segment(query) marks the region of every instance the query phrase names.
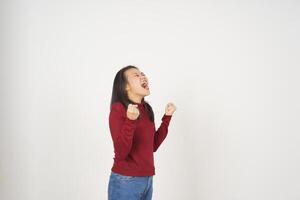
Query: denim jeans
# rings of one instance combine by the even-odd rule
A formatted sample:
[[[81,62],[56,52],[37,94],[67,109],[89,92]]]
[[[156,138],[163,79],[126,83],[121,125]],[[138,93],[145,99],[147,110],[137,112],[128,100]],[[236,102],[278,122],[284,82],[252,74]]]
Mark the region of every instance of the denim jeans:
[[[110,178],[109,176],[108,193],[108,200],[150,200],[152,199],[153,187],[153,176],[127,176],[116,173],[115,173],[111,171]]]

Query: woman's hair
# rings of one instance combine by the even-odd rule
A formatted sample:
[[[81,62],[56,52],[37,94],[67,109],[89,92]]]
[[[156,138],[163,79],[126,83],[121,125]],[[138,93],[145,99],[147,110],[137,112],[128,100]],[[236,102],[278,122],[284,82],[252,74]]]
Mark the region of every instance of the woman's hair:
[[[133,102],[129,99],[125,88],[127,83],[127,79],[125,75],[125,71],[129,69],[134,68],[138,69],[138,68],[132,65],[127,65],[129,66],[124,67],[118,71],[116,75],[115,76],[113,84],[111,100],[110,107],[111,108],[113,103],[118,102],[122,103],[126,110],[129,104],[134,104],[134,102]],[[154,114],[152,108],[148,102],[143,98],[142,101],[145,105],[145,109],[147,114],[152,122],[154,122]]]

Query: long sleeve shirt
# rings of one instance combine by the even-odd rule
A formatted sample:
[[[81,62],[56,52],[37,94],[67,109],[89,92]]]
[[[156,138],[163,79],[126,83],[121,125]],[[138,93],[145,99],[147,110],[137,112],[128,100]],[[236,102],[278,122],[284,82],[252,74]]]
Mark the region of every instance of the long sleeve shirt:
[[[129,176],[150,176],[155,175],[154,154],[167,136],[168,128],[172,115],[167,115],[165,113],[161,119],[160,127],[156,130],[154,122],[152,122],[146,113],[145,108],[145,102],[137,103],[140,114],[139,118],[135,120],[132,120],[127,117],[127,108],[125,108],[121,102],[116,102],[112,104],[109,116],[109,126],[114,148],[114,162],[111,171]]]

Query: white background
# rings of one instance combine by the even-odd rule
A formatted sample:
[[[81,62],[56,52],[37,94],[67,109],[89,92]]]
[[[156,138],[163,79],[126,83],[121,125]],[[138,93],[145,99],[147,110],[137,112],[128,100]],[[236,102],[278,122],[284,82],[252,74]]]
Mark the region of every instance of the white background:
[[[299,84],[300,6],[299,1],[140,1],[115,1],[19,0],[1,2],[1,81],[0,200],[106,200],[108,180],[113,160],[113,147],[108,125],[108,118],[113,79],[118,70],[127,65],[135,65],[149,77],[151,94],[145,98],[154,108],[156,125],[158,126],[166,104],[172,101],[177,107],[169,127],[169,134],[155,155],[156,174],[154,178],[153,200],[300,200],[300,138],[299,133],[300,105]]]

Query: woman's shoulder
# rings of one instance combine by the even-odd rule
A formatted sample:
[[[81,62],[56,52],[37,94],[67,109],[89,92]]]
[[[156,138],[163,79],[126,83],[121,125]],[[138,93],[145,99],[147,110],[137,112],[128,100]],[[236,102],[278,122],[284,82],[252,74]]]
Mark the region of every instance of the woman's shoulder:
[[[125,106],[120,102],[115,102],[111,105],[111,109],[115,109],[116,110],[121,111],[121,112],[126,110]]]

